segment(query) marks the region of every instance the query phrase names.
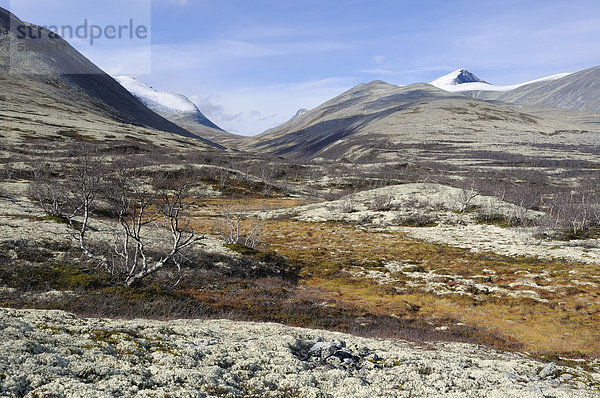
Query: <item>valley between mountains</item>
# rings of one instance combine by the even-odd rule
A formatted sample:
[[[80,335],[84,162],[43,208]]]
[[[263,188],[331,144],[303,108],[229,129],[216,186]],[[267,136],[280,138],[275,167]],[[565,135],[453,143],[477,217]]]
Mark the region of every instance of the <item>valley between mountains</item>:
[[[401,86],[381,81],[366,82],[255,137],[226,133],[185,96],[157,89],[129,76],[111,77],[61,39],[66,52],[14,53],[14,25],[28,24],[0,7],[0,396],[10,397],[437,397],[596,397],[600,389],[600,66],[508,86],[494,86],[462,68],[433,82]],[[80,74],[65,73],[76,65]],[[17,63],[22,73],[10,72]]]

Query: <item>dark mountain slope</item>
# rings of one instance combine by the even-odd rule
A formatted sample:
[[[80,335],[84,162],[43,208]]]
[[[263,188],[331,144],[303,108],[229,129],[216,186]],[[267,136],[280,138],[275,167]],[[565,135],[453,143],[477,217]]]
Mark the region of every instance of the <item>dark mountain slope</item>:
[[[19,27],[37,31],[39,27],[24,22],[5,9],[0,8],[0,85],[1,92],[16,94],[11,98],[34,99],[42,96],[53,100],[54,106],[71,109],[75,111],[87,111],[119,122],[168,132],[187,137],[194,137],[213,147],[220,147],[210,141],[203,139],[158,115],[149,109],[113,79],[72,47],[65,40],[40,27],[41,37],[22,37]],[[13,101],[12,105],[18,109],[19,104]]]

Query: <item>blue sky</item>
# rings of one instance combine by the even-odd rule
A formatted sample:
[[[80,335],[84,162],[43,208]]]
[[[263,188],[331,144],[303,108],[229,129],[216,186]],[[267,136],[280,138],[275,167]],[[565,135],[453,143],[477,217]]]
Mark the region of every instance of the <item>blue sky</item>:
[[[406,1],[374,0],[315,1],[263,0],[118,0],[95,1],[55,0],[48,4],[31,0],[13,0],[12,8],[22,19],[42,25],[51,25],[56,20],[77,22],[87,18],[103,23],[119,23],[127,13],[116,9],[127,3],[136,4],[133,11],[137,18],[151,25],[151,46],[138,42],[105,43],[93,46],[75,42],[75,46],[109,73],[131,75],[158,89],[179,92],[193,99],[204,113],[224,128],[242,134],[256,134],[287,120],[300,108],[312,108],[359,83],[380,79],[395,84],[427,82],[463,66],[486,81],[496,84],[511,84],[559,73],[576,71],[600,64],[600,2],[596,0],[565,1],[509,0]],[[0,0],[0,5],[9,6],[8,0]]]

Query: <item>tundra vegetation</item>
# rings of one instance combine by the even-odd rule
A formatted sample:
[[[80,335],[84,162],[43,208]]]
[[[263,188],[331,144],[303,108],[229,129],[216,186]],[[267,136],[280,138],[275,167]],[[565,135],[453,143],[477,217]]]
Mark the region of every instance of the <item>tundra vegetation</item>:
[[[600,222],[599,200],[595,190],[600,177],[590,167],[562,164],[561,177],[548,172],[544,163],[533,169],[518,164],[497,170],[426,161],[382,164],[315,161],[304,164],[279,158],[186,147],[160,146],[130,138],[85,138],[83,133],[63,137],[51,151],[43,139],[22,135],[20,145],[4,149],[0,174],[4,208],[0,262],[0,305],[5,307],[67,310],[85,316],[158,319],[222,317],[237,320],[273,321],[295,326],[323,328],[366,336],[403,338],[415,341],[447,341],[474,342],[505,350],[525,351],[541,358],[597,358],[600,353],[598,327],[600,316],[597,241]],[[440,224],[460,231],[466,227],[526,238],[531,251],[561,248],[574,256],[544,256],[475,250],[413,236],[413,231],[436,235]],[[428,199],[423,187],[451,187],[437,202]],[[34,225],[34,231],[23,232],[26,225]]]

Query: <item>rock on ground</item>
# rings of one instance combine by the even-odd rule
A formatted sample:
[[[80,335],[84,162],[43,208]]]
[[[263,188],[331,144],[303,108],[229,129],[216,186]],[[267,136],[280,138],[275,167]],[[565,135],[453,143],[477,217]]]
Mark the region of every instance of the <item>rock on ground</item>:
[[[600,374],[535,361],[520,354],[500,352],[470,344],[441,343],[422,345],[400,341],[361,338],[338,333],[289,327],[273,324],[209,320],[177,320],[173,321],[82,319],[66,312],[52,311],[0,309],[0,396],[13,397],[342,397],[520,397],[599,397]]]

